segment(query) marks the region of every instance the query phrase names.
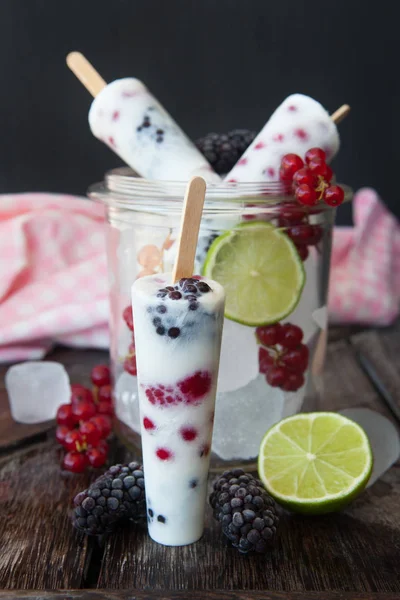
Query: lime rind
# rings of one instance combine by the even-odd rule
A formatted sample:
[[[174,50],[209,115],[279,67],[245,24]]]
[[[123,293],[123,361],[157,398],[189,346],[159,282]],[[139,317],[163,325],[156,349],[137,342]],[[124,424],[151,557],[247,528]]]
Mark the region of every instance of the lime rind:
[[[283,506],[295,512],[306,514],[323,514],[341,510],[360,494],[366,486],[371,475],[373,464],[373,457],[371,447],[365,431],[354,421],[336,413],[319,412],[299,414],[284,419],[270,428],[264,436],[260,446],[258,461],[258,469],[259,475],[269,493]],[[319,417],[337,420],[338,429],[332,433],[330,438],[317,448],[310,447],[317,455],[317,461],[307,460],[304,442],[300,445],[281,431],[285,424],[304,421],[305,426],[310,426],[309,441],[312,445],[312,426]],[[270,459],[280,471],[280,476],[293,472],[293,479],[296,483],[298,493],[299,486],[307,486],[306,476],[311,466],[315,473],[311,479],[309,497],[300,497],[295,493],[280,493],[274,486],[274,481],[278,477],[269,477],[265,472],[266,453],[265,449],[268,442],[275,435],[285,438],[283,448],[279,450],[279,454],[270,454]],[[353,434],[357,432],[361,445],[352,448],[337,449],[332,453],[320,451],[328,448],[331,441],[338,437],[338,433],[345,427],[350,427]],[[349,470],[355,466],[351,462],[357,452],[361,455],[364,460],[363,468],[357,476],[353,476]],[[329,492],[326,488],[328,479],[321,476],[321,465],[323,473],[334,475],[333,484],[337,486],[338,492]],[[340,466],[332,464],[332,455],[345,454],[347,463]],[[312,493],[319,489],[323,491],[316,498]]]
[[[301,297],[306,278],[304,266],[292,241],[282,230],[265,221],[252,221],[238,225],[233,229],[226,232],[214,240],[209,249],[202,270],[202,274],[218,281],[224,286],[227,297],[225,315],[228,319],[245,325],[254,327],[267,325],[281,321],[294,311]],[[264,278],[258,281],[258,288],[256,279],[249,280],[249,263],[255,260],[261,261],[260,266],[261,270],[265,269],[267,257],[255,254],[251,245],[255,234],[260,231],[269,233],[268,249],[274,248],[270,241],[275,241],[285,253],[283,261],[272,260],[268,265],[268,270],[273,276]],[[281,310],[276,308],[268,313],[264,290],[270,288],[270,297],[279,302],[279,295],[287,298]],[[226,253],[231,263],[229,273],[225,281],[214,272],[218,270],[218,259],[223,261]],[[243,231],[250,234],[243,247],[239,245],[244,242],[240,238]],[[252,305],[261,306],[261,310],[252,309]],[[246,282],[249,288],[246,293]],[[290,276],[286,273],[291,270]],[[236,236],[238,241],[234,243]]]

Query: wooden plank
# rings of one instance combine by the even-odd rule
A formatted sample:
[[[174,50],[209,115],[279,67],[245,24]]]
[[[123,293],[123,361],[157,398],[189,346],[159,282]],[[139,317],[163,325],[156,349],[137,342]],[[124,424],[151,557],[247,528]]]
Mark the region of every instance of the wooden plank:
[[[341,514],[310,518],[286,514],[282,519],[280,543],[270,556],[241,556],[226,543],[208,508],[205,535],[197,544],[180,548],[169,548],[154,544],[145,533],[129,527],[119,534],[110,538],[106,545],[98,585],[106,589],[149,589],[161,592],[166,589],[175,590],[194,590],[270,590],[286,592],[336,590],[366,592],[400,592],[400,579],[398,574],[400,529],[400,469],[392,469],[367,491],[349,508]],[[320,407],[328,411],[351,406],[364,406],[385,412],[373,387],[360,369],[356,360],[354,350],[348,342],[342,340],[328,346],[323,398]]]
[[[92,544],[80,536],[72,527],[69,516],[72,500],[77,492],[86,488],[94,473],[82,475],[62,474],[60,468],[61,451],[55,441],[51,440],[16,452],[0,460],[0,538],[1,542],[0,563],[0,589],[36,589],[77,588],[83,585],[85,565],[89,561]]]
[[[21,600],[188,600],[188,593],[184,591],[161,592],[125,590],[114,591],[110,590],[74,590],[70,591],[50,591],[38,593],[34,591],[20,592],[14,592],[0,591],[0,599]],[[398,600],[398,594],[374,593],[334,592],[299,592],[287,593],[273,592],[213,591],[208,590],[200,592],[194,591],[190,593],[190,599],[195,600]]]
[[[10,413],[7,393],[5,387],[4,379],[6,372],[10,365],[0,365],[0,452],[4,450],[22,443],[27,443],[40,439],[41,434],[43,434],[54,426],[54,422],[50,421],[32,425],[28,425],[17,423],[13,420]],[[108,353],[104,351],[77,349],[70,349],[58,347],[46,357],[46,360],[56,361],[62,363],[65,367],[70,377],[71,383],[80,383],[90,386],[90,369],[98,363],[108,363]]]
[[[362,352],[373,365],[378,376],[389,393],[400,408],[400,323],[396,327],[372,331],[368,331],[360,333],[351,337],[351,342],[357,350]]]

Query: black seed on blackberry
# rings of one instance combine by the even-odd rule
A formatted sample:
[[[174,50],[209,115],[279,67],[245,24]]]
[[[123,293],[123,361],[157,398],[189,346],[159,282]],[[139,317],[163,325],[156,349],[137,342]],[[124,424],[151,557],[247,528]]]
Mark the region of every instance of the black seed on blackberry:
[[[165,328],[163,326],[159,326],[158,328],[157,326],[156,333],[160,335],[164,335],[165,333]]]
[[[153,319],[153,325],[157,327],[157,326],[161,325],[161,321],[162,322],[160,317],[156,317],[154,318]]]
[[[229,514],[231,512],[231,508],[229,503],[227,501],[222,507],[222,512],[225,514]]]
[[[85,527],[87,522],[85,518],[82,517],[77,519],[77,524],[81,527]]]
[[[121,468],[121,473],[125,473],[124,474],[128,473],[130,469],[129,468],[128,466],[125,466]],[[135,463],[130,463],[133,464]]]
[[[236,527],[240,527],[244,524],[244,520],[242,514],[239,512],[235,512],[232,518],[232,522]]]
[[[242,499],[246,497],[247,493],[247,492],[246,488],[240,487],[237,491],[237,497],[242,498]]]
[[[169,298],[173,300],[177,300],[182,298],[182,294],[178,291],[174,291],[176,290],[173,291],[169,293]]]
[[[131,487],[128,492],[130,497],[132,500],[136,500],[140,498],[141,494],[141,490],[139,487],[135,486],[133,487]]]
[[[267,541],[268,541],[273,537],[273,533],[270,528],[265,528],[261,533],[262,537]]]
[[[149,507],[148,512],[149,516],[152,517],[154,516],[154,513],[152,509],[150,508]]]
[[[164,305],[159,305],[156,307],[156,311],[161,314],[163,314],[167,312],[167,307]]]
[[[173,327],[168,330],[168,336],[172,338],[177,338],[180,334],[180,329],[176,327]]]
[[[97,504],[101,506],[105,506],[106,504],[106,498],[103,496],[102,496],[97,499]]]
[[[258,517],[256,517],[253,522],[253,527],[257,530],[262,530],[264,527],[264,521],[262,518]]]
[[[222,505],[223,504],[230,501],[230,497],[229,493],[225,492],[224,492],[220,494],[219,501]]]
[[[142,478],[138,478],[136,483],[139,488],[143,489],[145,488],[145,484],[143,476]]]
[[[221,521],[223,526],[225,526],[229,525],[232,521],[232,516],[230,514],[226,514],[225,516],[224,514]]]
[[[233,496],[238,492],[240,488],[239,485],[235,484],[229,488],[229,493],[232,497]]]
[[[243,504],[243,503],[242,499],[238,498],[233,498],[230,503],[232,508],[237,508],[242,506]]]
[[[104,510],[101,506],[97,506],[92,510],[92,514],[97,517],[101,516],[103,514]]]
[[[117,498],[111,497],[107,499],[107,507],[111,510],[117,510],[119,507],[119,502]]]
[[[189,310],[193,310],[191,311],[197,310],[198,306],[199,306],[197,302],[191,302],[189,305]]]
[[[86,510],[81,506],[77,506],[79,507],[75,510],[76,515],[80,517],[85,517],[87,514]]]
[[[82,508],[88,511],[92,510],[95,506],[95,501],[93,498],[87,497],[82,503]]]
[[[111,495],[111,496],[120,500],[122,500],[124,495],[123,491],[119,489],[114,489],[116,490],[112,490]]]
[[[130,489],[133,485],[135,485],[136,480],[135,477],[131,476],[128,476],[124,478],[123,485],[126,489]]]
[[[166,524],[166,518],[162,515],[158,515],[157,520],[159,522],[164,524],[165,522]]]
[[[88,496],[92,498],[97,499],[101,494],[100,490],[96,488],[92,490],[89,490],[88,492]]]
[[[112,483],[112,489],[122,489],[123,485],[123,483],[121,479],[114,479]]]
[[[136,478],[143,478],[143,471],[141,469],[137,469],[137,468],[133,471],[132,475]]]
[[[254,496],[253,499],[253,504],[259,509],[263,507],[264,506],[264,502],[261,496]]]
[[[102,492],[103,496],[107,498],[108,497],[110,496],[110,490],[108,488],[104,488]]]
[[[198,290],[203,293],[207,293],[211,291],[211,289],[209,285],[206,282],[200,281],[197,285]]]

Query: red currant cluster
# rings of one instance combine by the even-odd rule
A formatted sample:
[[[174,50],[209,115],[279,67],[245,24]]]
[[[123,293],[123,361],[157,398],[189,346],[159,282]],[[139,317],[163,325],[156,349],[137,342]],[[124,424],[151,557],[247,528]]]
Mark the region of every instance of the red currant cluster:
[[[304,261],[308,258],[309,252],[308,247],[313,246],[318,244],[322,238],[323,230],[321,226],[317,224],[309,224],[309,211],[307,211],[296,203],[285,203],[280,209],[278,220],[278,226],[284,228],[286,234],[290,237],[297,249],[300,258]]]
[[[344,200],[344,191],[339,185],[330,185],[333,177],[333,171],[326,163],[326,154],[321,148],[311,148],[306,152],[304,162],[301,157],[295,154],[287,154],[282,158],[280,170],[280,180],[292,183],[296,198],[299,203],[308,206],[313,206],[322,200],[328,205],[332,207],[339,206]]]
[[[113,412],[110,371],[107,365],[98,365],[91,371],[91,379],[94,387],[93,391],[81,385],[77,384],[71,386],[71,398],[69,404],[62,404],[58,409],[56,418],[58,426],[56,430],[56,439],[64,447],[67,452],[64,456],[62,466],[66,470],[81,474],[87,466],[100,467],[106,463],[109,448],[106,440],[111,433]]]
[[[123,367],[125,371],[134,376],[138,375],[137,374],[136,355],[135,349],[134,328],[132,306],[127,306],[123,311],[122,315],[125,322],[129,329],[132,333],[132,341],[128,349],[128,353],[125,357]]]
[[[294,392],[304,385],[304,373],[307,369],[309,357],[308,347],[302,343],[303,336],[303,332],[301,328],[295,325],[288,323],[282,325],[278,323],[273,325],[258,327],[256,330],[256,335],[258,340],[261,345],[259,349],[259,371],[264,374],[269,385],[273,387],[279,387],[285,391]]]

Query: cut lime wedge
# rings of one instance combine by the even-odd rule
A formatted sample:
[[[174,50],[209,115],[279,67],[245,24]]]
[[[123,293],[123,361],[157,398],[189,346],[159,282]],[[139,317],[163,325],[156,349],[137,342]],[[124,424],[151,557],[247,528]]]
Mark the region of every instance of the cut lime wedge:
[[[265,435],[261,443],[258,462],[259,475],[269,493],[281,504],[295,512],[311,514],[320,514],[340,510],[358,495],[365,487],[371,474],[373,463],[372,453],[366,433],[357,423],[337,413],[321,412],[295,415],[283,420],[272,427]]]
[[[305,281],[305,275],[303,264],[293,243],[283,231],[266,222],[250,222],[242,224],[218,237],[209,248],[203,268],[203,274],[223,285],[226,293],[226,303],[225,316],[230,319],[249,326],[259,326],[278,322],[293,312],[299,300]]]

